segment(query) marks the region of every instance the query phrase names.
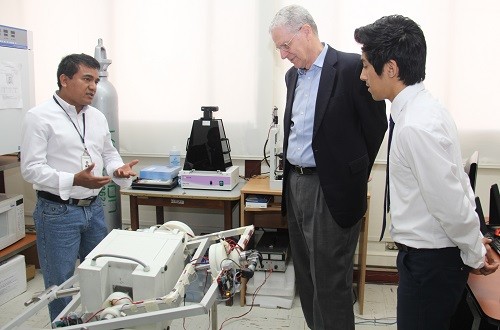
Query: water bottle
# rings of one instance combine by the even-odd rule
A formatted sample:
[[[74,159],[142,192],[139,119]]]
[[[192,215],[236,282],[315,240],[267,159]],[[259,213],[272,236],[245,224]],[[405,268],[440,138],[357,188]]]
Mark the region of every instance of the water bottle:
[[[169,153],[169,158],[170,166],[173,167],[179,167],[180,165],[180,150],[179,150],[174,146],[173,146]]]

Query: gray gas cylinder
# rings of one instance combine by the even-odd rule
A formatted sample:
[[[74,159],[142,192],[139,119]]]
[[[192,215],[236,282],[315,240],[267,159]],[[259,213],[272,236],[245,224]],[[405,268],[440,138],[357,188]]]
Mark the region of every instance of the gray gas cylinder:
[[[100,64],[100,69],[99,73],[100,81],[97,86],[97,90],[92,105],[103,113],[107,119],[113,143],[116,149],[119,150],[119,132],[118,109],[118,99],[116,90],[113,85],[109,82],[107,69],[112,61],[107,59],[106,50],[103,45],[102,39],[98,39],[98,44],[95,48],[95,53],[94,57]],[[121,207],[120,192],[120,187],[112,181],[103,187],[99,194],[103,205],[108,232],[115,228],[122,229]],[[105,168],[102,175],[107,175]]]

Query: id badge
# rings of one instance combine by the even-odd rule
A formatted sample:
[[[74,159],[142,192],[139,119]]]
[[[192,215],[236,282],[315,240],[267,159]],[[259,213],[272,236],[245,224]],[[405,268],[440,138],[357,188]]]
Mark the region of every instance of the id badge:
[[[82,170],[84,170],[90,166],[92,162],[91,158],[87,151],[85,150],[81,158]]]

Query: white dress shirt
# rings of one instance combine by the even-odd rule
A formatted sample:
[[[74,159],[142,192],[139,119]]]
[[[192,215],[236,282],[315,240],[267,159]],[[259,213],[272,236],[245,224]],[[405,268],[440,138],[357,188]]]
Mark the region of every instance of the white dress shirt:
[[[424,87],[423,82],[406,88],[397,95],[392,104],[391,115],[395,123],[389,159],[391,208],[391,234],[394,241],[416,248],[441,248],[459,246],[463,263],[475,269],[483,266],[486,251],[482,243],[478,217],[475,211],[474,195],[467,176],[463,168],[458,133],[454,122],[448,111],[436,101]]]
[[[130,185],[132,179],[121,179],[113,177],[113,172],[124,164],[118,152],[112,143],[107,121],[103,113],[91,106],[85,106],[77,115],[76,108],[63,100],[55,92],[54,96],[61,106],[56,103],[53,98],[35,107],[27,112],[23,123],[21,153],[21,172],[25,180],[33,184],[33,189],[46,191],[59,196],[65,200],[71,198],[81,199],[97,195],[101,189],[90,189],[79,186],[73,186],[74,175],[82,170],[82,157],[86,147],[93,163],[96,163],[92,173],[96,176],[103,176],[103,167],[110,174],[118,185],[125,187]],[[85,120],[85,135],[84,132],[84,118]],[[85,143],[81,142],[83,136]]]

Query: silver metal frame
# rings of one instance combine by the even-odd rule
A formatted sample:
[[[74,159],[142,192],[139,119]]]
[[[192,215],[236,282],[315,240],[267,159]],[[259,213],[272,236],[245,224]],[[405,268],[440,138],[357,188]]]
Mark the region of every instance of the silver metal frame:
[[[159,310],[153,311],[148,311],[138,314],[111,319],[64,327],[64,329],[93,329],[100,330],[126,328],[157,323],[162,321],[171,320],[206,314],[211,310],[211,325],[212,329],[218,329],[217,312],[217,304],[215,303],[219,294],[217,282],[215,279],[207,292],[199,303],[195,303],[185,306],[170,308],[160,300],[153,297],[142,305],[144,308],[147,304],[149,309],[153,303]],[[14,329],[23,329],[21,325],[32,316],[46,306],[53,300],[64,296],[73,295],[73,299],[71,301],[56,319],[58,319],[76,311],[81,304],[79,288],[74,286],[78,281],[78,273],[72,277],[58,287],[54,286],[40,293],[38,293],[29,301],[25,303],[27,309],[10,322],[2,327],[1,330]],[[242,227],[192,238],[187,244],[187,248],[196,249],[191,262],[197,262],[201,260],[210,246],[219,238],[241,235],[238,244],[242,249],[246,248],[248,242],[254,231],[254,225]],[[52,328],[55,326],[53,321]]]

